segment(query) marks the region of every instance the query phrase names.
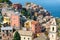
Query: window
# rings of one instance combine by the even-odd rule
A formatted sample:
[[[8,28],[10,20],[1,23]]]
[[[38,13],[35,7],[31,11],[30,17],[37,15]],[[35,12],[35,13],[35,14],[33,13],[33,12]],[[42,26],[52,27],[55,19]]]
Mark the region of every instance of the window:
[[[16,20],[16,18],[13,18],[13,20]]]
[[[34,32],[37,33],[37,30]]]
[[[2,30],[3,32],[5,31],[3,30]]]
[[[52,38],[54,38],[54,35],[52,35]]]
[[[9,31],[12,32],[12,30]]]
[[[54,31],[54,27],[53,26],[52,31]]]
[[[36,27],[35,29],[37,29]]]
[[[9,40],[9,38],[7,39]]]
[[[52,36],[53,38],[53,35]]]
[[[0,31],[1,33],[1,29],[0,27]]]
[[[3,38],[1,37],[0,37],[1,40]]]
[[[27,39],[29,40],[29,38]]]
[[[8,35],[11,37],[11,34]]]
[[[6,33],[8,37],[8,30],[6,30]]]
[[[15,24],[14,25],[15,27]]]
[[[4,34],[3,35],[4,37]]]
[[[8,21],[9,21],[9,19],[5,19]]]
[[[24,38],[25,40],[25,37]]]
[[[29,22],[27,22],[26,25],[29,25]]]

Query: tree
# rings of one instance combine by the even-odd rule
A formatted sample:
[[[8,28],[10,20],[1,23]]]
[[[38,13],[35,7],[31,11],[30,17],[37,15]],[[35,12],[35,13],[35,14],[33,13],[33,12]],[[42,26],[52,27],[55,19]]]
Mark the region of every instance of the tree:
[[[25,18],[28,18],[30,14],[28,9],[27,11],[26,8],[22,8],[21,13],[23,15],[27,17]]]
[[[0,4],[2,1],[3,0],[0,0]]]
[[[9,2],[9,0],[0,0],[0,3],[5,2]]]
[[[22,14],[22,15],[26,16],[26,11],[27,13],[26,8],[22,8],[21,12]]]
[[[0,22],[0,28],[2,24]]]
[[[2,24],[0,22],[0,33],[1,31],[1,26]]]
[[[17,31],[16,31],[14,35],[14,39],[12,40],[21,40],[20,35]]]
[[[33,19],[34,20],[36,21],[37,17],[38,16],[34,16]]]
[[[4,3],[5,2],[10,5],[13,3],[9,0],[0,0],[0,3]]]

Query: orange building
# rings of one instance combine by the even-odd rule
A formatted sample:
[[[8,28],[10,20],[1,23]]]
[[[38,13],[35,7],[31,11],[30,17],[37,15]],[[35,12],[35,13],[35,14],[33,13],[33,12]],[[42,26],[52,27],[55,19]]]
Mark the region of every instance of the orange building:
[[[41,29],[41,26],[39,22],[37,21],[31,20],[29,20],[25,22],[25,26],[28,32],[30,30],[31,31],[35,34],[36,33],[40,33]]]
[[[38,21],[33,21],[31,22],[32,30],[34,33],[40,33],[41,29],[41,26]]]
[[[41,30],[41,26],[39,22],[37,21],[33,21],[31,22],[32,30],[33,34],[34,32],[34,38],[38,36],[39,35],[40,35]]]
[[[19,30],[20,26],[20,23],[19,16],[15,14],[12,14],[11,17],[11,25],[12,27],[17,29],[18,28]]]

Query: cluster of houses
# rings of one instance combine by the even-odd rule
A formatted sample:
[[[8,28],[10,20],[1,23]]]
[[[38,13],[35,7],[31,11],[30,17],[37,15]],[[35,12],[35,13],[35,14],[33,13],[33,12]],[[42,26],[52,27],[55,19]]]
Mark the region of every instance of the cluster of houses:
[[[18,3],[12,4],[12,6],[9,6],[9,5],[5,3],[1,3],[2,7],[0,9],[1,13],[0,11],[0,23],[1,25],[0,30],[0,34],[1,36],[0,37],[2,37],[2,40],[12,40],[13,38],[14,32],[17,30],[19,33],[21,37],[21,40],[34,40],[34,38],[38,37],[42,34],[43,35],[42,33],[48,32],[48,36],[46,36],[50,39],[48,40],[57,40],[57,28],[56,21],[54,17],[49,14],[51,13],[46,10],[41,6],[37,5],[33,3],[26,3],[25,7],[24,5],[23,7],[22,5]],[[26,12],[26,10],[30,13],[29,16],[24,15],[21,13],[21,9],[23,12],[24,13],[24,9]],[[45,39],[47,40],[47,38]],[[39,40],[41,40],[40,38]],[[22,9],[23,9],[23,10],[22,10]]]

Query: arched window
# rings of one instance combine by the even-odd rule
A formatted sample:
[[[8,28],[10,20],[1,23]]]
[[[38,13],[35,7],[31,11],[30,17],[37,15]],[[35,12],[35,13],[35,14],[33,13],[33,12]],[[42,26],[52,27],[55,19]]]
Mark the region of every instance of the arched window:
[[[25,40],[25,37],[24,38]]]
[[[54,27],[53,26],[52,31],[54,31]]]
[[[52,35],[52,38],[54,38],[54,35]]]
[[[29,38],[27,39],[29,40]]]

